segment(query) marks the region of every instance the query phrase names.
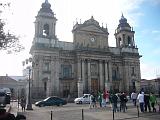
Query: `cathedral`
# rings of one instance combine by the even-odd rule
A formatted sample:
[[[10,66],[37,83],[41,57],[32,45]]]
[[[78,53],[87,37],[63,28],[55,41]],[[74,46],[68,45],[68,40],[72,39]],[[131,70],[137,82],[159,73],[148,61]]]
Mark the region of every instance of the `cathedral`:
[[[36,17],[35,24],[35,33],[30,52],[32,56],[32,94],[34,94],[33,98],[40,98],[50,96],[57,96],[65,98],[69,95],[72,97],[82,96],[85,93],[90,93],[94,92],[96,94],[100,91],[106,90],[112,92],[119,92],[124,91],[129,94],[134,90],[139,92],[140,86],[141,75],[140,68],[140,57],[137,46],[135,44],[134,34],[135,32],[132,27],[128,23],[126,18],[122,15],[119,21],[119,23],[115,31],[115,35],[116,47],[110,47],[108,43],[108,39],[109,33],[107,27],[100,26],[98,21],[95,20],[93,16],[89,19],[82,23],[76,23],[73,27],[72,31],[73,37],[73,42],[69,42],[61,41],[57,38],[56,33],[56,22],[57,20],[54,13],[51,8],[51,4],[46,0],[42,4],[40,9]]]

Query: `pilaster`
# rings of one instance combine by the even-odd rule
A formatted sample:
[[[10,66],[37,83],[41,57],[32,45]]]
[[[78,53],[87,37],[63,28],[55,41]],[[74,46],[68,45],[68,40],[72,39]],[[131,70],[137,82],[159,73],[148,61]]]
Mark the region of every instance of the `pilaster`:
[[[86,90],[86,83],[85,80],[86,82],[85,75],[85,65],[84,67],[85,63],[85,59],[82,59],[82,69],[81,73],[82,71],[82,76],[83,86],[83,90]]]
[[[110,83],[109,87],[111,91],[112,87],[112,64],[111,59],[108,63],[109,73],[109,81],[108,82]]]
[[[90,93],[91,91],[91,72],[90,67],[91,65],[90,64],[91,60],[89,59],[87,60],[88,68],[88,89]]]
[[[104,83],[102,71],[102,60],[99,60],[99,73],[100,85],[100,90],[103,91],[104,87]]]
[[[109,73],[108,66],[108,61],[105,61],[105,89],[108,90],[110,89],[109,84],[109,76],[108,71]]]

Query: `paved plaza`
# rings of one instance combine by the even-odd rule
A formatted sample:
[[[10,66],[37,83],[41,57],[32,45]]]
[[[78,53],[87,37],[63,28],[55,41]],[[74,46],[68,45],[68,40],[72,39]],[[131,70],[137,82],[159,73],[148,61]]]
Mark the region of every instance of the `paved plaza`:
[[[88,104],[82,105],[77,105],[73,103],[68,103],[67,105],[58,107],[55,106],[51,107],[35,107],[33,104],[33,111],[27,111],[22,113],[20,107],[18,111],[17,104],[18,103],[12,103],[12,108],[11,112],[15,114],[16,116],[17,112],[17,110],[20,114],[24,114],[27,118],[27,120],[108,120],[113,120],[113,113],[111,108],[109,104],[106,108],[101,108],[99,107],[90,109]],[[125,113],[121,112],[116,112],[114,115],[114,120],[153,120],[159,120],[160,116],[160,114],[158,111],[155,113],[148,113],[150,112],[143,113],[139,112],[139,118],[138,115],[137,108],[135,107],[130,103],[129,102],[127,111]],[[52,119],[51,118],[51,110],[52,112]],[[82,113],[82,108],[83,110],[83,116]],[[156,106],[157,108],[158,110],[158,106]]]

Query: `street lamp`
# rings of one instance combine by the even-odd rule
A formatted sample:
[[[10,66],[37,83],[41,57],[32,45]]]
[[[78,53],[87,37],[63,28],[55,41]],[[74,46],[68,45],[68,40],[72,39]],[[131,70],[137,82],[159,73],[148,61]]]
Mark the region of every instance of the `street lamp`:
[[[31,91],[30,93],[31,89],[30,85],[31,86],[30,84],[31,82],[30,76],[31,72],[31,68],[30,67],[28,68],[29,72],[29,80],[28,78],[29,82],[29,87],[28,91],[29,89],[28,94],[28,101],[26,110],[33,110],[31,102]]]
[[[32,103],[31,103],[31,67],[29,66],[26,69],[28,69],[28,101],[27,101],[27,107],[26,110],[33,110],[33,108],[32,108]],[[32,58],[26,59],[26,64],[28,64],[28,62],[31,62],[32,63]],[[24,63],[24,62],[23,62]],[[24,64],[23,64],[24,65]],[[33,69],[33,68],[32,69]]]

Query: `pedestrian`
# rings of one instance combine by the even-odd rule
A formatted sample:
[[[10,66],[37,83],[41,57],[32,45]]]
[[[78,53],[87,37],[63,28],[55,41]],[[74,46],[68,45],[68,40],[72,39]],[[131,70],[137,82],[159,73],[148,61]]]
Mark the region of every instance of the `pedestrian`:
[[[113,111],[116,112],[118,111],[117,103],[118,101],[118,96],[115,94],[114,93],[111,97],[112,105]]]
[[[149,102],[150,98],[149,94],[144,94],[144,102],[145,112],[147,112],[147,107],[149,111],[150,112],[151,112],[150,101]]]
[[[7,112],[6,111],[4,108],[0,108],[0,120],[16,120],[15,116],[13,116],[15,115]]]
[[[137,97],[137,99],[139,102],[141,112],[144,112],[144,92],[140,91],[140,92]]]
[[[110,96],[109,91],[106,91],[106,103],[109,103],[109,98]]]
[[[134,90],[131,94],[131,98],[133,102],[133,105],[136,106],[137,96],[137,94]]]
[[[20,102],[22,110],[23,111],[25,111],[26,104],[26,100],[25,97],[22,97],[21,100],[21,104]]]
[[[98,94],[98,98],[99,106],[102,107],[102,94],[99,90]]]
[[[89,108],[95,108],[96,106],[96,98],[94,94],[92,93],[90,96],[90,103]]]
[[[96,97],[94,93],[93,96],[92,100],[93,104],[93,108],[94,108],[98,107],[96,105]]]
[[[123,91],[120,96],[120,112],[122,109],[124,113],[126,110],[127,109],[126,104],[128,100],[125,93]]]
[[[153,112],[156,112],[155,104],[157,103],[156,96],[152,93],[150,93],[150,101]]]
[[[106,96],[107,96],[105,91],[104,90],[102,97],[103,95],[102,100],[102,107],[106,107]]]

